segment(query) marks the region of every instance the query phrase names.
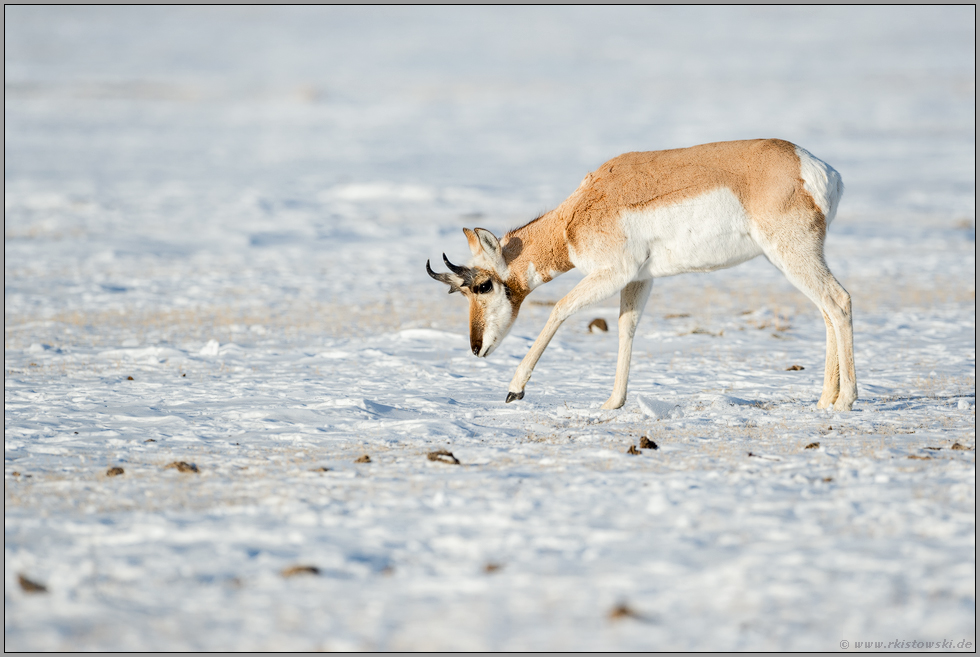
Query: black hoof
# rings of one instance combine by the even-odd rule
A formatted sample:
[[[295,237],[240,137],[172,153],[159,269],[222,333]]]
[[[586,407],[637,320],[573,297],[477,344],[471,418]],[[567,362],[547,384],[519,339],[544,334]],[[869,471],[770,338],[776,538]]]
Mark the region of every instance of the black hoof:
[[[521,400],[524,396],[524,392],[523,390],[519,392],[508,392],[508,394],[505,403],[509,403],[515,400]]]

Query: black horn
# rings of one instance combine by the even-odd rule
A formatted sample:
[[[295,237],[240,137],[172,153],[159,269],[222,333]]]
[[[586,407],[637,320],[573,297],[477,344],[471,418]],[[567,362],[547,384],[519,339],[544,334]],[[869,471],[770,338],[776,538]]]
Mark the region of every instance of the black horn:
[[[431,278],[449,285],[450,287],[449,293],[460,291],[459,283],[461,282],[458,277],[448,273],[436,274],[431,268],[430,263],[427,259],[426,267],[426,271]]]
[[[472,285],[475,272],[472,268],[456,265],[449,261],[444,252],[443,255],[443,260],[447,267],[455,274],[458,279],[458,285],[468,287]]]
[[[472,271],[469,267],[455,265],[448,260],[447,256],[443,252],[443,259],[448,268],[456,274],[466,280],[472,277]]]

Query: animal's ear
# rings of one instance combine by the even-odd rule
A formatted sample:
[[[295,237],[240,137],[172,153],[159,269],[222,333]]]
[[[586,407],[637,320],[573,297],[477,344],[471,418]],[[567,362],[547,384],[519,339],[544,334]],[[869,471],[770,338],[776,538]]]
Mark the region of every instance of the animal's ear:
[[[477,239],[479,249],[486,257],[498,275],[505,281],[508,277],[508,269],[502,253],[502,249],[498,240],[490,231],[482,228],[475,228],[474,232]],[[471,239],[470,244],[471,249],[476,254],[473,244]],[[467,234],[468,239],[471,237]]]
[[[501,249],[498,239],[489,231],[482,228],[476,228],[474,232],[478,238],[482,248],[488,255],[495,254],[501,254]]]
[[[480,245],[480,241],[476,233],[472,230],[468,228],[463,228],[463,231],[468,241],[468,244],[473,256],[476,257],[480,255],[482,251],[482,247]]]

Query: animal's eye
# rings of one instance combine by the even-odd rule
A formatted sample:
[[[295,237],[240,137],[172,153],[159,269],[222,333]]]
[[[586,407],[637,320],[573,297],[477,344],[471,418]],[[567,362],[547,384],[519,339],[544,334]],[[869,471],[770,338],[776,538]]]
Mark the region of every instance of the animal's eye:
[[[476,289],[476,293],[482,294],[489,293],[492,289],[492,281],[489,279],[480,284]]]

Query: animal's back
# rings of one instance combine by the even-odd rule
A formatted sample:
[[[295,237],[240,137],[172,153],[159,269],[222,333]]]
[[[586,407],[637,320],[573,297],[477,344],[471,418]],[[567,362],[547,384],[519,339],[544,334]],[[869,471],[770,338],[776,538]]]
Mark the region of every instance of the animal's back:
[[[648,276],[665,276],[692,271],[707,271],[739,264],[764,252],[755,237],[785,230],[787,222],[803,221],[816,222],[822,231],[834,214],[843,187],[837,171],[790,142],[774,139],[711,143],[689,148],[647,152],[630,152],[611,159],[586,177],[576,191],[558,209],[565,221],[567,241],[587,270],[590,250],[609,246],[595,243],[597,235],[604,242],[629,244],[636,258],[649,259]]]

